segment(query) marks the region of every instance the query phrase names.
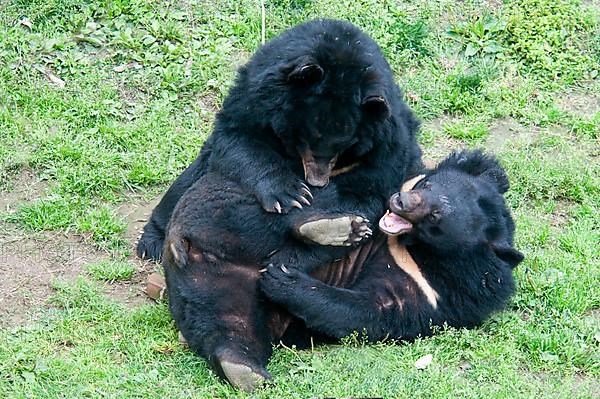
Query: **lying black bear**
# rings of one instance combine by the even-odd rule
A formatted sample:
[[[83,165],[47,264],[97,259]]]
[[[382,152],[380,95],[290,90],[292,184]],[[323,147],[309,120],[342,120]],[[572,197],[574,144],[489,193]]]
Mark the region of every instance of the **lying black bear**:
[[[502,197],[509,187],[507,176],[495,159],[478,152],[462,152],[453,154],[432,171],[419,178],[414,188],[393,195],[390,200],[390,211],[380,220],[380,228],[388,237],[378,237],[371,246],[360,248],[357,252],[369,252],[363,263],[345,267],[344,277],[334,287],[284,265],[271,265],[263,276],[261,287],[268,297],[305,322],[308,328],[331,337],[341,338],[355,331],[365,332],[370,340],[377,341],[387,337],[406,339],[429,335],[433,326],[475,327],[493,312],[502,309],[515,289],[511,270],[522,261],[523,255],[513,248],[514,223]]]
[[[240,388],[249,389],[268,376],[265,366],[271,353],[271,343],[276,342],[286,333],[287,337],[302,337],[306,331],[287,331],[291,319],[284,308],[303,320],[312,331],[338,338],[355,331],[366,331],[371,341],[387,337],[408,339],[430,334],[432,325],[473,326],[480,324],[489,314],[503,307],[514,289],[512,270],[523,258],[513,247],[514,224],[502,196],[508,187],[508,181],[497,161],[478,152],[466,152],[452,155],[422,179],[413,190],[393,196],[390,205],[395,216],[388,215],[383,220],[383,228],[390,234],[405,233],[398,237],[379,235],[344,258],[318,270],[314,275],[325,283],[283,265],[271,265],[261,280],[262,263],[270,254],[307,232],[326,230],[333,224],[335,241],[348,232],[340,232],[335,221],[346,217],[322,215],[320,220],[297,211],[291,235],[280,222],[281,215],[265,214],[259,204],[237,184],[214,174],[206,174],[185,195],[177,206],[168,230],[164,261],[171,311],[178,327],[192,349],[207,359],[219,373]],[[335,187],[335,182],[320,192],[326,197]],[[259,284],[271,299],[282,307],[266,300],[260,292]],[[318,207],[320,194],[313,200]]]
[[[153,213],[137,246],[138,256],[160,260],[166,227],[176,204],[186,190],[207,172],[217,174],[240,187],[268,212],[284,213],[310,204],[312,195],[304,180],[314,187],[322,187],[328,184],[334,170],[346,172],[336,178],[337,191],[328,201],[322,200],[324,209],[361,215],[366,219],[375,220],[383,213],[388,198],[407,176],[414,175],[421,166],[420,151],[415,139],[418,123],[404,102],[391,70],[376,43],[356,27],[346,22],[331,20],[316,20],[292,28],[264,45],[239,72],[237,79],[216,119],[213,133],[206,141],[197,160],[181,174],[169,189]],[[337,249],[290,245],[278,254],[274,260],[284,261],[300,269],[309,270],[346,253]],[[354,221],[365,228],[357,231],[357,241],[367,232],[365,220]]]

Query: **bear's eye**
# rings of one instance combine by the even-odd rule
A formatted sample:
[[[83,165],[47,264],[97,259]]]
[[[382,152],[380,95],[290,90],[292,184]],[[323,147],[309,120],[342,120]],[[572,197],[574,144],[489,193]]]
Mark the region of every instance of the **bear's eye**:
[[[204,252],[204,256],[206,260],[210,263],[217,263],[218,259],[214,254],[206,252]]]
[[[432,183],[429,181],[425,181],[423,185],[423,188],[426,189],[430,189],[432,187]]]
[[[438,223],[441,217],[441,212],[438,210],[433,210],[427,217],[428,221],[432,223]]]

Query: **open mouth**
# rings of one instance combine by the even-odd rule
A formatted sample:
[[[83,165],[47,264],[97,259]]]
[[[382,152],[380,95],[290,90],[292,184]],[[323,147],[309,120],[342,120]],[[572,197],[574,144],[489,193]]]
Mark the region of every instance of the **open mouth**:
[[[407,220],[396,214],[391,212],[388,210],[384,216],[380,219],[379,224],[379,228],[385,233],[389,235],[398,235],[405,234],[411,231],[413,227],[413,224]]]
[[[325,161],[321,160],[316,160],[308,151],[302,155],[302,160],[306,181],[311,185],[317,187],[324,187],[328,184],[330,176],[337,160],[337,156]]]

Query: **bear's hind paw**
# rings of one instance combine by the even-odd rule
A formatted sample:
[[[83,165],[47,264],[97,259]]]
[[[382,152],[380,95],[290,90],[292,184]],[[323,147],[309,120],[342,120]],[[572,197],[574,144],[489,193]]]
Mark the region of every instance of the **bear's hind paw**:
[[[297,230],[300,236],[319,245],[332,246],[349,246],[359,243],[364,239],[370,237],[373,233],[369,226],[369,220],[357,215],[346,215],[333,218],[324,218],[303,223]]]

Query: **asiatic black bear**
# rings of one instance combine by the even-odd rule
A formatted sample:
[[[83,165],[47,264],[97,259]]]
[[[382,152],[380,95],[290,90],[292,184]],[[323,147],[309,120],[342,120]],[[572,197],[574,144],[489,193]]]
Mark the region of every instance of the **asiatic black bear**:
[[[503,308],[515,288],[511,271],[523,258],[513,245],[514,224],[502,195],[508,188],[508,178],[496,160],[479,152],[460,152],[452,155],[434,169],[426,171],[414,188],[391,196],[389,203],[391,211],[379,223],[383,231],[348,255],[315,271],[312,277],[283,263],[274,263],[264,272],[263,265],[273,258],[272,253],[297,242],[308,235],[314,243],[343,245],[355,231],[341,228],[352,215],[293,212],[294,224],[282,223],[282,215],[264,212],[260,204],[237,183],[217,174],[207,173],[184,195],[176,208],[168,229],[163,264],[165,271],[171,311],[178,327],[194,351],[206,358],[221,375],[240,388],[251,389],[268,376],[266,366],[271,353],[271,345],[286,334],[287,338],[313,333],[337,339],[354,331],[366,332],[369,339],[376,340],[386,337],[404,339],[430,334],[432,326],[474,327],[494,312]],[[290,331],[291,318],[289,313],[304,322],[309,331]],[[336,189],[335,180],[319,192],[328,203]],[[313,206],[319,209],[321,195],[315,195]]]

